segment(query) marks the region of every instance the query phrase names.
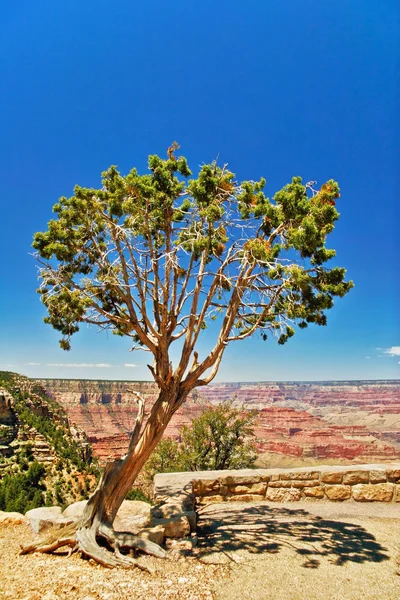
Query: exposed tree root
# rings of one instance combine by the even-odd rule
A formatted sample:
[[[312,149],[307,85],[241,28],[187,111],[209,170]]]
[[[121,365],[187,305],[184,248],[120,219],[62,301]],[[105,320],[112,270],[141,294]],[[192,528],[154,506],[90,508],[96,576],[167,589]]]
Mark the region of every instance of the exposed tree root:
[[[152,569],[148,568],[129,556],[121,553],[121,549],[126,549],[138,550],[149,555],[165,559],[168,555],[161,547],[154,543],[127,532],[116,532],[110,526],[103,524],[97,527],[78,527],[74,524],[51,534],[46,538],[36,543],[21,548],[20,555],[36,552],[51,553],[60,548],[66,546],[70,548],[68,556],[77,551],[105,567],[112,568],[117,567],[130,568],[134,566],[149,573],[153,573]],[[98,538],[103,538],[115,550],[113,552],[99,545]]]

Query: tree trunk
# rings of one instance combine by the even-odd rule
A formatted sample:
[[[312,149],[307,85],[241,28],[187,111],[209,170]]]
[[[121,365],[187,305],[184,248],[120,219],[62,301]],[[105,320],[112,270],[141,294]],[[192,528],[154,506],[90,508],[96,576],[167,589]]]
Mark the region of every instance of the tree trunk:
[[[167,391],[162,391],[153,406],[142,432],[134,444],[134,437],[137,432],[133,431],[128,452],[124,457],[106,465],[96,490],[87,503],[81,519],[68,537],[67,527],[56,535],[36,544],[23,549],[21,554],[36,551],[49,552],[63,545],[68,545],[107,567],[139,565],[132,559],[120,553],[120,547],[136,548],[160,558],[166,558],[166,553],[157,545],[131,534],[115,532],[113,528],[114,519],[124,499],[142,468],[160,440],[171,418],[187,396],[174,387]],[[105,539],[114,549],[114,554],[98,544],[98,537]]]

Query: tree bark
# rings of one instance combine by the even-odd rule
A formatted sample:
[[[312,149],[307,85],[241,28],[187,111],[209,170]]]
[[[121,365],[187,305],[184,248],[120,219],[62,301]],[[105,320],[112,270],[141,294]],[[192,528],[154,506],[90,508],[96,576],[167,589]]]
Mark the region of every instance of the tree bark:
[[[87,504],[83,514],[74,531],[67,537],[65,529],[37,544],[22,549],[21,554],[35,551],[49,552],[63,545],[76,546],[81,552],[107,567],[121,566],[128,567],[134,565],[141,567],[132,559],[120,553],[121,547],[138,549],[160,558],[166,558],[166,553],[158,545],[131,534],[115,532],[113,528],[114,519],[124,499],[142,468],[160,440],[171,418],[187,396],[187,392],[172,384],[167,390],[162,390],[152,408],[143,430],[134,444],[130,444],[127,454],[122,458],[107,464],[97,487]],[[114,549],[114,554],[98,544],[98,537],[104,538]]]

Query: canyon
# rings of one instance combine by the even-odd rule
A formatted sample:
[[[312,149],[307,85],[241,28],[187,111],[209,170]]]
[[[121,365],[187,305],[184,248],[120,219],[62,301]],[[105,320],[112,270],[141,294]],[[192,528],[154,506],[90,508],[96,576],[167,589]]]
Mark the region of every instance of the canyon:
[[[235,407],[256,411],[257,417],[254,431],[260,466],[273,467],[277,465],[292,466],[318,463],[333,464],[394,461],[400,459],[400,380],[381,381],[274,382],[238,383],[218,383],[196,390],[175,415],[166,430],[166,436],[179,438],[180,427],[199,415],[204,407],[231,399]],[[122,455],[127,449],[129,436],[137,411],[137,404],[131,390],[139,391],[146,400],[146,412],[148,413],[157,395],[157,386],[153,383],[144,381],[44,380],[36,380],[51,398],[61,405],[68,417],[69,425],[83,430],[101,463]]]

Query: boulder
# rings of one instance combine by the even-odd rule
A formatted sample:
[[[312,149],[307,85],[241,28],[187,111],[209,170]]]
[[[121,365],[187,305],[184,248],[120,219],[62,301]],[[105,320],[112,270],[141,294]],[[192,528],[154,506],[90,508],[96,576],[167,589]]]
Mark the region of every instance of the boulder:
[[[364,502],[372,501],[379,502],[389,502],[392,500],[394,489],[394,485],[391,483],[383,483],[381,484],[361,484],[353,486],[353,496],[354,500]]]
[[[47,507],[36,508],[29,511],[25,515],[29,522],[34,532],[37,534],[57,525],[57,521],[61,518],[62,520],[62,511],[61,507],[57,506]],[[67,523],[63,523],[62,526],[63,526]]]
[[[165,537],[174,538],[181,538],[186,537],[190,535],[191,531],[190,523],[187,517],[183,515],[179,515],[168,518],[160,519],[153,519],[153,526],[162,526],[164,529]]]
[[[171,539],[167,541],[166,545],[169,552],[170,556],[175,557],[186,556],[190,555],[193,550],[197,545],[197,535],[193,535],[187,538],[175,539]]]
[[[0,525],[7,525],[5,524],[17,525],[22,524],[26,522],[25,516],[23,514],[16,512],[10,512],[0,511]]]
[[[177,504],[168,503],[158,506],[151,508],[151,519],[160,519],[167,518],[165,519],[175,518],[179,516],[185,516],[189,521],[192,531],[195,531],[196,527],[196,514],[194,510],[186,510],[182,504]]]
[[[151,524],[151,520],[150,513],[151,509],[151,505],[145,502],[137,501],[124,500],[118,512],[114,522],[114,528],[118,531],[125,531],[134,533],[138,533],[143,528]],[[82,501],[76,502],[68,506],[63,513],[63,516],[71,519],[75,522],[79,520],[87,503],[87,499]]]
[[[351,496],[351,488],[347,485],[325,485],[324,490],[326,495],[329,500],[337,501],[341,501],[348,500]]]
[[[126,531],[134,533],[138,533],[143,528],[151,524],[151,506],[148,502],[138,501],[124,500],[118,512],[114,522],[114,527],[116,531]]]
[[[139,537],[160,545],[163,543],[165,535],[165,529],[162,525],[158,525],[158,526],[146,528],[139,532]]]
[[[63,515],[65,517],[72,518],[75,522],[79,520],[79,519],[82,515],[83,511],[86,506],[87,502],[87,500],[83,500],[74,503],[70,505],[64,510]]]

